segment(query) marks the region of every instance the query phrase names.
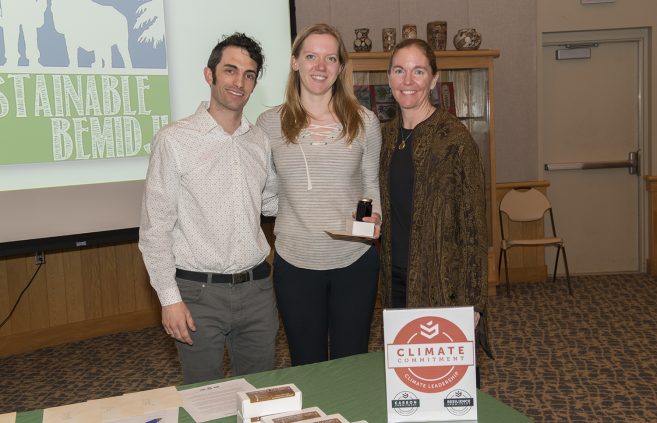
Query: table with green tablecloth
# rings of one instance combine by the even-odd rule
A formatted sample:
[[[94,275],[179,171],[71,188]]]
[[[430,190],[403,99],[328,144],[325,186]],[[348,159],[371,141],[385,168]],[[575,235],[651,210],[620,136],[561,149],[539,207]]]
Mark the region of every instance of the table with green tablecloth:
[[[309,365],[281,369],[244,376],[245,379],[257,388],[288,383],[293,383],[301,390],[304,407],[319,406],[326,414],[339,413],[351,421],[366,420],[370,423],[383,423],[387,422],[384,362],[384,352],[375,352]],[[532,422],[529,418],[485,393],[478,390],[477,396],[478,404],[478,423],[501,423]],[[18,414],[16,423],[40,423],[43,411],[37,410]],[[179,416],[179,423],[193,423],[192,418],[181,408]],[[233,416],[217,420],[215,422],[235,422],[237,418]],[[178,387],[182,390],[202,385],[197,384]]]

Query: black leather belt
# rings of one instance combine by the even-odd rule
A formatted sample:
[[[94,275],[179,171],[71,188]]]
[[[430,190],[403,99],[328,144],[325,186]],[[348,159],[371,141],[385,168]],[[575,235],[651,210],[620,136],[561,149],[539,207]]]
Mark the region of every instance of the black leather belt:
[[[243,272],[232,274],[228,274],[208,273],[176,269],[176,276],[182,279],[205,283],[222,283],[237,284],[250,281],[251,280],[263,279],[269,276],[270,272],[270,267],[269,262],[265,261],[253,268],[253,269]]]

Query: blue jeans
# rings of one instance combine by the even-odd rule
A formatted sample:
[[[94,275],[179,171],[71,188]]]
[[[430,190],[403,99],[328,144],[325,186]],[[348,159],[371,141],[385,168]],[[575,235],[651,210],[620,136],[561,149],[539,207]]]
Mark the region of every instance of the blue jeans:
[[[240,375],[269,370],[274,368],[275,345],[278,328],[278,315],[272,285],[272,277],[232,285],[227,283],[218,283],[210,284],[176,278],[181,295],[191,314],[196,326],[196,332],[189,331],[193,342],[192,346],[177,341],[176,344],[186,384],[223,378],[223,368],[224,346],[228,349],[233,375]]]

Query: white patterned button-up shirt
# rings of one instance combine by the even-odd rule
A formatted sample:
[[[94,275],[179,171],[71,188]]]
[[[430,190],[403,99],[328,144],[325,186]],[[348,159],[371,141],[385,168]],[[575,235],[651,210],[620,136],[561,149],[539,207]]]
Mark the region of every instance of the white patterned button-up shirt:
[[[225,132],[207,111],[208,103],[201,103],[195,114],[171,124],[159,131],[154,140],[146,181],[142,207],[139,245],[151,282],[163,306],[182,301],[175,279],[175,269],[219,273],[237,273],[248,269],[262,262],[269,255],[270,247],[260,226],[260,215],[272,216],[276,214],[278,205],[276,176],[272,168],[269,140],[261,129],[250,124],[244,116],[240,126],[232,135]]]

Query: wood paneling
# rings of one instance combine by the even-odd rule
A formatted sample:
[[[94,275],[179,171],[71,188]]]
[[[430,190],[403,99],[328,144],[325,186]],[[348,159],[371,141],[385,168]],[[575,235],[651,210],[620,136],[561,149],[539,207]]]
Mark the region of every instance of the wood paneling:
[[[48,265],[45,269],[46,275],[46,282],[48,293],[48,306],[50,326],[58,326],[68,323],[67,301],[65,276],[64,271],[64,262],[61,254],[53,254],[49,256]]]
[[[650,275],[657,276],[657,176],[645,176],[646,188],[648,192],[648,247],[647,270]]]
[[[98,249],[108,247],[91,247],[80,251],[81,257],[82,280],[84,284],[83,291],[85,320],[94,319],[102,317],[102,293],[100,277],[100,261],[98,255]]]
[[[160,305],[156,295],[149,282],[149,278],[136,242],[123,244],[46,253],[46,261],[19,303],[14,313],[4,326],[0,327],[0,356],[28,351],[35,349],[112,333],[158,325],[160,321]],[[33,255],[0,260],[0,321],[6,317],[37,268]],[[269,241],[273,244],[273,223],[264,223],[263,228]]]
[[[42,268],[36,275],[30,287],[26,293],[28,297],[30,321],[30,329],[39,329],[46,328],[50,326],[47,282],[45,269]],[[38,267],[35,263],[34,258],[26,261],[26,276],[34,273]]]
[[[33,256],[28,258],[14,258],[8,259],[6,263],[7,269],[8,291],[8,296],[10,307],[19,299],[21,293],[28,283],[31,276],[26,273],[27,260],[33,260]],[[11,319],[8,323],[11,324],[11,333],[20,333],[30,331],[30,314],[28,297],[24,294],[21,300],[17,305]],[[3,310],[2,317],[6,316],[11,309]]]
[[[116,332],[135,329],[158,324],[160,308],[144,267],[140,253],[135,243],[46,253],[46,261],[23,296],[11,318],[0,330],[0,356]],[[6,317],[37,268],[33,255],[0,260],[0,321]]]
[[[32,350],[47,346],[51,346],[95,337],[113,333],[141,329],[159,324],[160,316],[159,307],[155,309],[144,310],[98,319],[87,320],[54,327],[33,330],[28,332],[14,334],[0,338],[0,357]]]
[[[11,307],[10,305],[11,301],[9,293],[9,290],[6,261],[0,261],[0,323],[4,321],[9,312]],[[5,325],[0,327],[0,338],[7,335],[11,334],[11,321],[7,321]]]
[[[84,292],[84,284],[82,274],[82,257],[79,250],[74,250],[60,253],[64,271],[64,281],[66,293],[67,315],[67,322],[77,322],[85,319]]]
[[[117,269],[119,265],[115,254],[116,248],[100,248],[97,250],[99,262],[104,264],[99,269],[99,286],[101,293],[101,315],[104,317],[112,316],[119,313],[119,288],[123,288],[125,281],[117,278]]]
[[[116,260],[118,264],[116,271],[116,280],[120,287],[117,294],[118,304],[118,313],[121,314],[135,310],[136,303],[135,284],[135,273],[133,264],[132,249],[131,245],[127,244],[125,245],[120,245],[115,248]]]

